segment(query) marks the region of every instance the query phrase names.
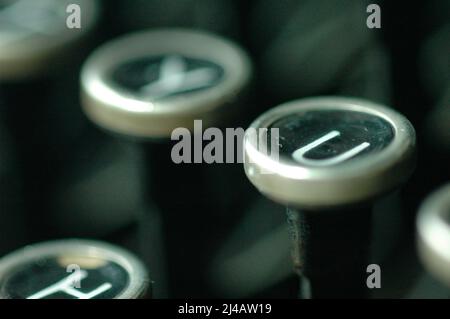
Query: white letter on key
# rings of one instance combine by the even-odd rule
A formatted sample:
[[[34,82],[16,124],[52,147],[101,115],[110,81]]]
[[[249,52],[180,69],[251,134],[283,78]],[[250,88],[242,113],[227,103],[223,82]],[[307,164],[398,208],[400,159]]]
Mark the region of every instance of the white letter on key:
[[[348,151],[336,156],[330,158],[322,159],[309,159],[304,157],[305,153],[311,150],[325,142],[334,138],[340,136],[340,132],[335,130],[330,132],[322,137],[300,148],[293,152],[292,156],[297,162],[302,163],[313,166],[329,166],[337,164],[346,160],[354,156],[362,151],[371,145],[367,142],[362,143]]]
[[[111,288],[113,286],[109,283],[105,283],[100,286],[92,291],[88,293],[83,293],[74,288],[73,285],[74,282],[79,282],[88,276],[87,272],[83,270],[79,270],[60,281],[30,296],[26,299],[41,299],[53,294],[57,292],[63,292],[74,297],[78,299],[90,299],[98,295]]]

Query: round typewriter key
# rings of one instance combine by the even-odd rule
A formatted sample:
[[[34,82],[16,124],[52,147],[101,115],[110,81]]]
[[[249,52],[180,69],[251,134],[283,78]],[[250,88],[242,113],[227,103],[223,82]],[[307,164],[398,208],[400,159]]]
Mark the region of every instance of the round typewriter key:
[[[149,297],[150,289],[150,282],[147,272],[142,264],[135,256],[120,248],[103,242],[73,239],[40,243],[25,247],[6,256],[0,260],[0,298],[5,299],[139,299]]]
[[[423,263],[430,272],[438,279],[450,288],[450,183],[443,186],[429,196],[420,207],[417,219],[418,241],[419,254]]]
[[[208,165],[204,159],[202,146],[203,130],[215,126],[222,127],[233,120],[232,127],[237,127],[234,115],[239,114],[242,119],[245,110],[238,107],[251,76],[251,67],[248,56],[236,44],[212,34],[184,29],[164,29],[152,31],[142,31],[121,37],[102,46],[89,57],[82,70],[81,79],[83,110],[96,125],[116,135],[138,141],[145,159],[147,172],[146,185],[149,195],[161,210],[165,231],[172,296],[206,296],[201,280],[203,270],[207,262],[206,251],[214,246],[214,240],[220,240],[218,234],[225,229],[232,219],[225,211],[238,212],[232,199],[235,194],[246,194],[239,191],[239,186],[246,184],[228,178],[232,176],[242,176],[239,165]],[[171,155],[182,136],[173,139],[174,129],[180,129],[190,146],[188,157],[179,162]],[[217,227],[205,227],[204,218],[211,218],[211,210],[217,222]],[[189,258],[188,253],[203,251],[198,258]],[[206,235],[211,233],[211,241],[203,241]],[[225,202],[228,206],[226,210],[218,207]],[[222,189],[228,189],[224,195]],[[181,277],[175,279],[175,273]],[[181,260],[184,266],[179,266]]]
[[[205,127],[224,122],[222,117],[236,111],[229,105],[246,86],[250,76],[250,65],[247,55],[233,43],[210,34],[179,29],[175,30],[167,30],[141,32],[128,35],[106,44],[93,53],[84,66],[82,74],[82,85],[85,113],[98,125],[111,131],[134,137],[149,138],[169,138],[175,128],[182,127],[193,129],[194,120],[201,119]]]
[[[370,232],[371,204],[375,198],[399,186],[410,176],[414,167],[415,134],[412,126],[403,116],[388,108],[365,100],[334,97],[318,97],[290,102],[270,110],[257,118],[246,132],[244,141],[245,171],[250,181],[260,192],[277,202],[288,205],[288,220],[293,241],[293,257],[296,271],[311,283],[311,297],[356,297],[367,295],[366,273]]]
[[[54,69],[55,62],[59,61],[62,54],[69,54],[73,44],[91,30],[96,20],[97,14],[97,8],[96,1],[84,0],[36,0],[32,1],[22,0],[8,0],[0,2],[0,81],[27,78],[39,76]],[[68,16],[74,12],[74,4],[80,8],[82,17],[82,24],[79,29]]]

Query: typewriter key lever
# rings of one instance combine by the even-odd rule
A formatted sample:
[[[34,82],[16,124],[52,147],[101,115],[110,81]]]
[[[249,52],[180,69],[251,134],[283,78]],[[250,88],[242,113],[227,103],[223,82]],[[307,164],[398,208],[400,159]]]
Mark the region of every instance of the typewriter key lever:
[[[244,141],[245,171],[250,182],[264,195],[279,203],[287,205],[288,222],[293,243],[292,254],[295,270],[302,279],[302,298],[354,297],[367,297],[369,292],[366,282],[369,259],[371,210],[373,202],[379,196],[400,186],[411,174],[414,168],[415,132],[408,120],[392,109],[360,99],[333,97],[318,97],[293,101],[271,109],[255,120],[247,131]],[[278,155],[274,157],[273,146],[260,147],[266,142],[278,146]],[[265,132],[255,139],[252,132]],[[271,141],[275,135],[279,142]]]

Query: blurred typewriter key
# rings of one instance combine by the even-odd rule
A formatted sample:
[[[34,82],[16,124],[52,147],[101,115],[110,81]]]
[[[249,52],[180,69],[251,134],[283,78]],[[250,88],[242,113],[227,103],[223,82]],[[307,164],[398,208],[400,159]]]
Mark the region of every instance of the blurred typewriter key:
[[[103,242],[73,239],[46,242],[30,245],[14,252],[0,259],[0,299],[134,299],[151,298],[151,282],[147,272],[140,260],[128,252],[118,247]]]
[[[441,282],[450,288],[450,184],[446,184],[428,196],[420,207],[417,219],[418,245],[419,254],[423,263],[428,271]]]
[[[236,214],[238,210],[231,204],[239,202],[245,192],[240,192],[241,182],[235,183],[231,176],[244,179],[243,174],[239,174],[239,165],[208,165],[203,158],[203,150],[194,145],[202,137],[203,129],[214,126],[222,127],[233,120],[233,127],[237,126],[232,116],[241,119],[246,109],[238,107],[251,75],[251,65],[245,52],[231,42],[208,33],[183,29],[164,29],[152,31],[143,31],[124,36],[102,46],[89,57],[82,70],[81,81],[84,113],[98,126],[112,133],[139,142],[146,165],[146,188],[152,201],[156,203],[162,214],[168,258],[172,296],[198,296],[205,293],[202,281],[205,265],[208,261],[207,256],[221,236],[220,232],[232,221],[229,211]],[[188,159],[178,164],[172,156],[173,147],[185,135],[193,149]],[[183,133],[171,140],[172,134],[177,127]],[[205,218],[213,218],[216,222],[214,226],[204,222]],[[229,209],[221,209],[220,203],[227,203]],[[176,272],[179,278],[173,277]]]
[[[179,29],[163,29],[156,31],[144,31],[131,34],[105,44],[94,52],[85,63],[81,76],[84,112],[99,126],[113,132],[128,136],[147,139],[169,138],[175,128],[181,127],[193,130],[195,119],[201,119],[205,127],[221,122],[224,116],[240,110],[233,109],[228,103],[233,102],[246,86],[250,76],[250,65],[247,55],[233,43],[219,37],[204,32]]]
[[[55,65],[62,61],[62,56],[70,54],[74,44],[89,32],[93,26],[96,19],[97,8],[96,1],[86,0],[32,0],[8,0],[0,2],[0,81],[6,81],[28,79],[41,76],[55,70]],[[66,22],[68,17],[67,9],[70,4],[78,4],[82,10],[83,24],[81,28],[69,28]]]
[[[244,142],[245,172],[250,181],[261,193],[275,201],[287,205],[288,222],[293,243],[292,256],[296,273],[302,277],[302,297],[322,298],[327,297],[367,297],[369,290],[366,285],[370,235],[370,222],[373,201],[378,197],[400,186],[410,175],[414,168],[415,132],[408,120],[393,110],[366,100],[335,97],[318,97],[289,102],[268,111],[255,120],[246,133]],[[274,146],[279,148],[278,160],[273,154]],[[255,130],[264,133],[258,138],[253,137]]]

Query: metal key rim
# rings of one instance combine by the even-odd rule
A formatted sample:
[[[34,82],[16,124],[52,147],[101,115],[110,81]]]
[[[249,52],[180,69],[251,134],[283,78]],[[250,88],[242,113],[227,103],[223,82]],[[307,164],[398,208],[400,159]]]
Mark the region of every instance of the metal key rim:
[[[375,197],[393,188],[403,182],[412,172],[414,168],[415,138],[414,128],[404,116],[385,106],[362,99],[330,96],[332,97],[316,97],[297,100],[285,103],[270,110],[260,116],[249,127],[253,129],[269,128],[271,124],[281,118],[290,114],[313,110],[339,110],[354,111],[372,114],[382,118],[392,125],[394,132],[394,139],[385,149],[371,156],[367,156],[357,161],[345,162],[333,167],[304,167],[290,163],[274,160],[259,152],[253,140],[246,134],[244,141],[244,166],[246,175],[260,192],[280,203],[308,209],[320,209],[356,203]]]
[[[246,53],[235,44],[218,36],[201,31],[174,28],[136,32],[119,38],[105,44],[96,50],[87,60],[82,70],[81,79],[83,106],[85,112],[97,125],[120,134],[146,138],[170,137],[172,130],[178,127],[192,129],[194,119],[203,119],[205,126],[214,125],[226,113],[236,112],[230,106],[241,92],[248,84],[251,74],[251,65],[250,60]],[[224,78],[218,85],[203,91],[172,98],[168,102],[145,101],[127,92],[109,84],[106,78],[109,72],[119,64],[141,58],[158,55],[163,55],[169,53],[182,55],[214,62],[224,68]]]
[[[0,259],[0,282],[4,275],[18,266],[45,256],[54,256],[72,253],[88,257],[95,257],[105,259],[116,263],[126,270],[130,279],[128,284],[115,299],[130,299],[141,298],[146,292],[150,281],[144,265],[135,256],[121,248],[107,243],[97,241],[80,239],[67,239],[65,240],[57,240],[28,245],[7,255]]]

